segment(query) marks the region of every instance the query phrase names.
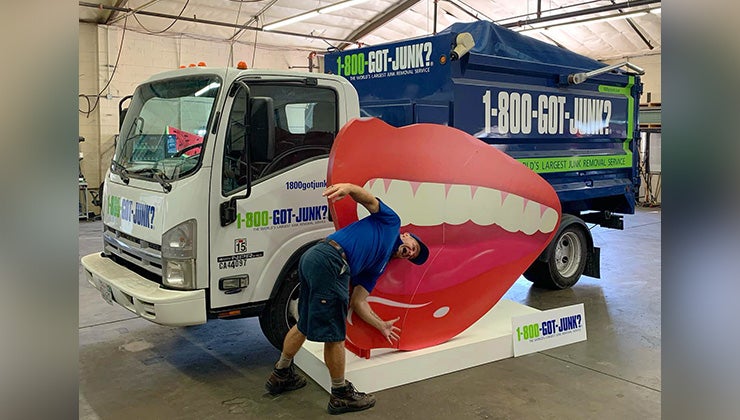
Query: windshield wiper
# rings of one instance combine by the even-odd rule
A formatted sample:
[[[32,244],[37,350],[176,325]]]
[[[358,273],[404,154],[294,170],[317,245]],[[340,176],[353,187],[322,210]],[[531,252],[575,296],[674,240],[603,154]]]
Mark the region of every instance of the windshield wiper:
[[[129,173],[136,174],[151,174],[154,179],[158,181],[163,188],[164,192],[168,193],[171,191],[172,187],[168,181],[169,179],[165,173],[161,169],[151,168],[143,168],[136,170]]]
[[[113,169],[114,173],[118,174],[124,183],[128,185],[129,181],[128,172],[125,166],[118,162],[114,159],[111,159],[112,164],[113,168],[117,168],[119,170]]]

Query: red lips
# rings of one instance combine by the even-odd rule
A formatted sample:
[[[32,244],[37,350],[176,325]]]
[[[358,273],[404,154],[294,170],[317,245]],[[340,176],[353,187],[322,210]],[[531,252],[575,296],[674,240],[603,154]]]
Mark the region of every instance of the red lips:
[[[338,133],[330,154],[327,183],[349,182],[365,187],[396,211],[402,219],[401,232],[409,231],[420,236],[430,249],[430,257],[424,265],[418,266],[403,260],[392,260],[367,301],[382,319],[402,318],[395,324],[401,328],[400,339],[394,347],[403,350],[414,350],[445,342],[466,329],[488,312],[549,243],[559,222],[561,210],[558,198],[550,184],[529,169],[506,154],[455,128],[432,124],[417,124],[397,129],[375,118],[351,120]],[[370,349],[391,347],[390,343],[375,329],[350,312],[348,317],[347,348],[364,357],[369,357]],[[359,219],[357,205],[353,200],[346,199],[328,204],[337,230]]]

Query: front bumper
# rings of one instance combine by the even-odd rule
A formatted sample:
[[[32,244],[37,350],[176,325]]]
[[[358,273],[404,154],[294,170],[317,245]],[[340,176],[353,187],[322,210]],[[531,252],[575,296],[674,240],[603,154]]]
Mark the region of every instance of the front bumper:
[[[171,326],[182,326],[202,324],[206,322],[205,290],[181,291],[164,289],[158,284],[147,279],[103,256],[98,253],[85,256],[81,260],[88,282],[101,292],[105,299],[114,301],[125,308],[142,317],[156,323]]]

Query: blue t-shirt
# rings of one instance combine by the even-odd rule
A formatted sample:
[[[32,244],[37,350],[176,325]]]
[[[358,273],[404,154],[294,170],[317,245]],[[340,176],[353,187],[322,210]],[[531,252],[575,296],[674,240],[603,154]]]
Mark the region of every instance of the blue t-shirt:
[[[369,293],[374,289],[377,280],[383,272],[394,250],[400,231],[400,218],[393,210],[379,199],[380,207],[378,211],[343,228],[327,237],[337,242],[344,250],[350,267],[351,281],[354,285],[362,285]]]

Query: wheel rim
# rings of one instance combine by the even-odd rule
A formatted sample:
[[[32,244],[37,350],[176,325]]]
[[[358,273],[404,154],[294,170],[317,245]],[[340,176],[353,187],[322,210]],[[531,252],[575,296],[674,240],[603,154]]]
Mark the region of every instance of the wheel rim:
[[[577,272],[583,257],[581,253],[581,241],[578,235],[573,232],[566,232],[560,237],[555,250],[555,260],[557,269],[561,276],[565,278],[571,277]]]
[[[288,328],[290,328],[297,323],[299,317],[298,312],[299,291],[300,285],[296,285],[291,292],[286,306],[285,312],[285,320]]]

